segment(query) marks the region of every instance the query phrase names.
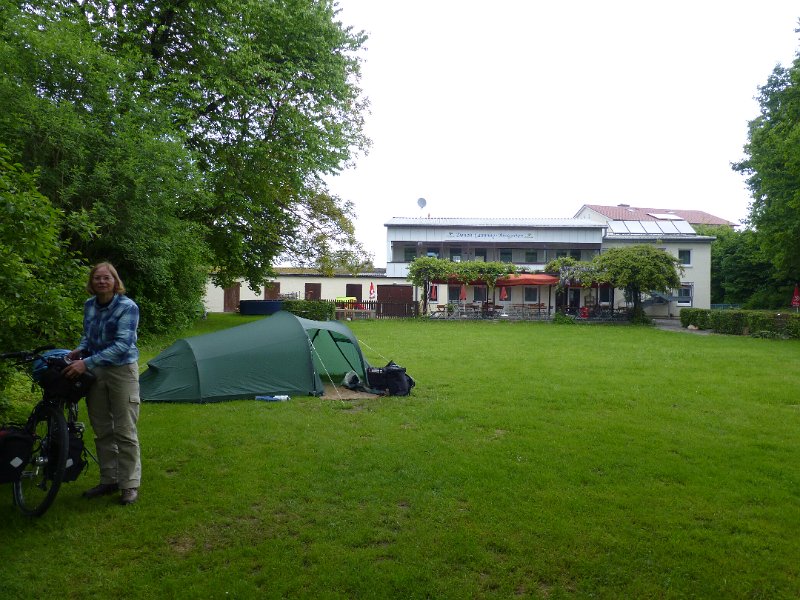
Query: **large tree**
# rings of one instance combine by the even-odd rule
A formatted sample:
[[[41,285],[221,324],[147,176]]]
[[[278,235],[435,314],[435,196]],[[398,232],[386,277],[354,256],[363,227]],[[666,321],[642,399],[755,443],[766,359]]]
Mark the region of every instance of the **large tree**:
[[[663,250],[647,244],[636,244],[636,245],[612,248],[595,257],[593,261],[598,280],[612,284],[616,288],[624,289],[626,294],[633,302],[633,317],[635,321],[643,319],[642,294],[649,291],[667,292],[680,286],[680,264],[677,258]]]
[[[793,289],[793,282],[779,276],[773,262],[761,246],[758,233],[750,228],[739,231],[723,226],[696,226],[697,233],[716,237],[711,246],[711,304],[738,304],[748,308],[781,308],[787,306]]]
[[[733,168],[746,175],[753,198],[750,209],[749,222],[756,232],[761,246],[774,263],[778,276],[796,281],[800,278],[800,55],[788,69],[777,65],[764,86],[759,88],[760,115],[749,123],[748,142],[745,147],[746,158]]]
[[[40,171],[39,188],[54,206],[65,211],[64,237],[89,260],[109,259],[119,264],[148,324],[178,324],[194,310],[209,272],[220,285],[243,277],[255,288],[263,283],[278,256],[289,254],[299,262],[323,263],[343,248],[359,250],[353,236],[352,206],[329,194],[321,178],[344,167],[351,155],[367,147],[361,131],[364,105],[358,86],[359,63],[356,54],[365,38],[338,23],[333,3],[322,0],[233,0],[206,3],[183,0],[146,0],[130,3],[95,0],[61,0],[41,5],[0,0],[0,136],[28,170]],[[87,224],[96,224],[96,236],[80,236]]]

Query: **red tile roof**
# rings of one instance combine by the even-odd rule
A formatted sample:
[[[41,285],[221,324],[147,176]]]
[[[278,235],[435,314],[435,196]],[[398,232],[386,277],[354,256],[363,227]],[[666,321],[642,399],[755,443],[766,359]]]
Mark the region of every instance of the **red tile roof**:
[[[614,206],[592,205],[586,205],[586,207],[612,220],[626,220],[651,221],[660,220],[653,214],[672,214],[692,224],[736,226],[736,224],[703,211],[659,208],[644,208],[631,206],[624,204]]]

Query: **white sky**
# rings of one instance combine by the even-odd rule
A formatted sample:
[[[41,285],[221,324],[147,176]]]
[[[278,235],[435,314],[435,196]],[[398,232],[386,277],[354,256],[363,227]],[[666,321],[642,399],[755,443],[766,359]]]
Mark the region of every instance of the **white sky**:
[[[655,3],[642,0],[503,1],[449,0],[407,0],[395,4],[377,0],[338,0],[341,21],[368,33],[361,85],[371,104],[365,131],[374,143],[368,155],[359,157],[356,166],[329,180],[331,192],[356,203],[358,238],[373,255],[377,267],[386,266],[386,221],[392,217],[572,217],[583,204],[617,204],[661,208],[699,209],[737,223],[746,217],[750,198],[742,177],[729,166],[743,157],[748,121],[758,116],[757,90],[778,63],[789,67],[800,45],[797,32],[800,4],[795,0],[675,0]],[[428,201],[424,210],[416,204],[421,196]]]

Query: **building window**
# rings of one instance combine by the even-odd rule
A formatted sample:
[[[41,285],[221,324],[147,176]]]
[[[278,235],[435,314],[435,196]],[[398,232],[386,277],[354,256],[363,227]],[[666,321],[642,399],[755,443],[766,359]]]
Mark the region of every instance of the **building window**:
[[[437,258],[438,260],[439,256],[439,250],[436,248],[428,248],[426,254],[427,257]]]
[[[540,262],[539,257],[539,251],[535,250],[525,250],[525,263],[536,263]],[[545,261],[540,261],[543,262]]]
[[[476,248],[474,252],[474,260],[481,262],[486,262],[487,256],[487,250],[484,248]]]
[[[447,289],[448,291],[447,301],[451,303],[458,303],[460,294],[461,286],[457,285],[448,285]]]
[[[487,292],[487,286],[475,286],[473,289],[473,302],[486,302],[488,297]]]
[[[500,249],[499,254],[499,261],[505,263],[509,263],[513,262],[513,253],[511,249]]]
[[[461,248],[450,248],[450,260],[454,262],[460,263],[462,259]]]
[[[556,250],[556,258],[564,258],[569,257],[579,261],[581,260],[581,250]]]
[[[683,266],[691,266],[691,250],[687,249],[678,250],[678,255],[679,263]]]
[[[404,257],[403,262],[409,263],[413,261],[416,257],[416,248],[407,246],[404,249]]]
[[[693,284],[683,284],[678,290],[678,298],[677,302],[678,306],[688,307],[692,306],[693,294]]]
[[[539,302],[539,288],[531,286],[524,286],[524,302],[537,303]]]
[[[601,286],[598,291],[598,301],[602,304],[610,304],[612,300],[612,291],[613,291],[611,286]]]

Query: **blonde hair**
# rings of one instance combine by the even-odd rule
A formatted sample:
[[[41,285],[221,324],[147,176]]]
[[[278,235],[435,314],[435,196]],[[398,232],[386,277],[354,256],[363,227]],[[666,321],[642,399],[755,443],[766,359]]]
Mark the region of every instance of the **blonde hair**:
[[[126,293],[126,289],[115,268],[110,262],[101,262],[92,267],[89,273],[86,290],[90,295],[95,295],[92,283],[93,278],[97,270],[104,267],[108,270],[114,279],[115,283],[114,288],[114,293],[124,294]]]

